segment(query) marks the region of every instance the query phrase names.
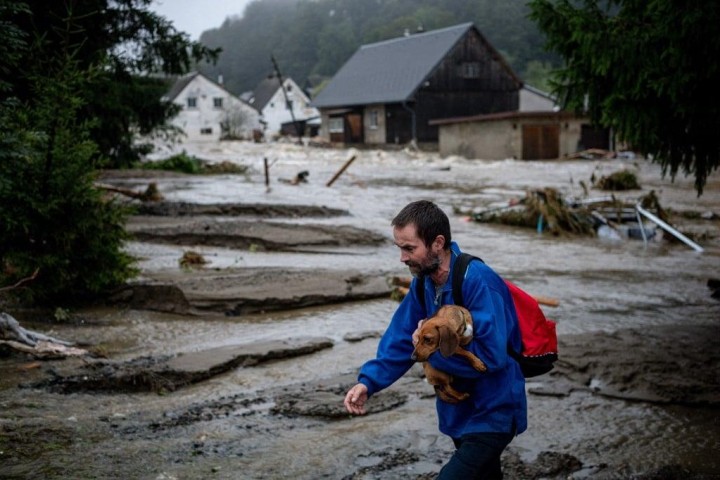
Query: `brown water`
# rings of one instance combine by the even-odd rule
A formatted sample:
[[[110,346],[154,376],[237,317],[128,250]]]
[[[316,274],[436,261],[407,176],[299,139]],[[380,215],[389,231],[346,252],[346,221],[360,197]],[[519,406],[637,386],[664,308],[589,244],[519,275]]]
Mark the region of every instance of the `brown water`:
[[[17,359],[0,359],[0,427],[18,418],[40,430],[47,427],[71,436],[27,453],[27,461],[7,472],[2,466],[6,448],[0,438],[0,478],[343,478],[348,465],[362,462],[355,453],[372,450],[375,437],[378,445],[450,447],[448,440],[437,433],[431,399],[417,399],[395,410],[357,419],[329,423],[321,428],[298,428],[277,433],[271,416],[255,416],[253,445],[243,443],[242,411],[235,411],[225,420],[179,429],[163,434],[122,435],[112,428],[113,421],[142,424],[202,401],[351,372],[374,354],[377,340],[349,343],[342,341],[346,333],[383,329],[397,304],[389,299],[232,318],[189,318],[138,311],[97,310],[84,313],[88,323],[69,325],[23,325],[62,338],[102,345],[114,359],[182,352],[288,336],[290,332],[331,337],[337,347],[298,359],[273,362],[237,371],[168,395],[57,395],[38,390],[13,388],[20,382],[31,380],[37,373],[16,371]],[[636,198],[654,188],[664,208],[720,213],[720,175],[711,177],[703,197],[697,198],[690,179],[662,180],[659,168],[644,161],[607,161],[536,162],[467,160],[413,152],[350,151],[240,143],[185,149],[203,158],[237,162],[252,167],[248,176],[193,177],[158,180],[158,187],[168,200],[197,202],[284,203],[313,204],[349,210],[351,216],[329,219],[299,219],[287,221],[353,225],[388,235],[388,245],[378,248],[343,249],[311,254],[254,252],[196,247],[216,268],[244,266],[315,266],[343,269],[350,267],[396,275],[408,275],[390,241],[390,219],[408,201],[425,198],[434,200],[448,212],[479,210],[523,197],[527,188],[557,187],[567,196],[582,196],[580,184],[627,166],[638,171],[643,191],[623,193],[623,198]],[[495,269],[530,292],[560,299],[560,306],[545,312],[558,322],[558,335],[579,334],[661,325],[716,324],[720,319],[720,303],[710,297],[706,279],[720,277],[720,245],[718,221],[688,221],[686,227],[713,233],[716,237],[700,242],[706,250],[701,254],[682,244],[553,237],[527,230],[474,223],[452,214],[453,236],[464,250],[480,256]],[[513,448],[529,461],[543,449],[571,453],[588,465],[610,462],[637,471],[677,462],[702,472],[720,474],[720,430],[716,412],[605,399],[578,391],[559,410],[556,398],[530,395],[530,430],[513,441]],[[133,243],[128,251],[144,256],[141,266],[149,269],[176,268],[182,248]],[[220,453],[195,457],[182,446],[197,437],[225,446]],[[309,170],[309,183],[293,186],[278,182],[277,178],[292,178],[300,170]],[[353,153],[358,158],[330,188],[324,185]],[[265,190],[262,158],[271,161],[271,190]],[[437,463],[416,464],[413,475],[438,469]],[[128,186],[141,185],[145,180],[128,181]],[[591,197],[604,197],[604,192],[591,192]]]

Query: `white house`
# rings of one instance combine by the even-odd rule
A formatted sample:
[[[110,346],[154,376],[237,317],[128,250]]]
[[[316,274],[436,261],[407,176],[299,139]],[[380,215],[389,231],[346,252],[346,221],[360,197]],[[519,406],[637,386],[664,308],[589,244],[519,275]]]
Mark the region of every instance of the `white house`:
[[[182,108],[178,115],[171,120],[171,124],[183,130],[188,141],[217,141],[221,139],[253,139],[253,132],[262,130],[261,116],[258,110],[231,93],[222,86],[222,81],[214,82],[198,72],[192,72],[178,79],[163,99],[175,103]]]
[[[281,134],[282,125],[295,121],[304,128],[309,120],[319,118],[319,111],[313,107],[309,107],[310,99],[306,93],[290,78],[283,79],[284,92],[280,85],[279,79],[275,74],[270,74],[258,84],[250,97],[249,103],[260,112],[266,124],[266,136]],[[296,134],[293,130],[290,134]]]
[[[558,106],[555,98],[551,95],[543,91],[526,84],[520,89],[519,96],[519,106],[518,110],[521,112],[529,112],[542,111],[549,112],[558,110]]]

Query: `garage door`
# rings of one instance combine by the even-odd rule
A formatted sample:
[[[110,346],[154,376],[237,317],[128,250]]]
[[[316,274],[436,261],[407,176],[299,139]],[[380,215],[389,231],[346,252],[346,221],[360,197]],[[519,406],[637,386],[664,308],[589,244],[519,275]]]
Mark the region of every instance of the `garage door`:
[[[522,159],[530,160],[543,159],[555,159],[559,157],[559,125],[555,124],[553,125],[523,125],[522,130]]]

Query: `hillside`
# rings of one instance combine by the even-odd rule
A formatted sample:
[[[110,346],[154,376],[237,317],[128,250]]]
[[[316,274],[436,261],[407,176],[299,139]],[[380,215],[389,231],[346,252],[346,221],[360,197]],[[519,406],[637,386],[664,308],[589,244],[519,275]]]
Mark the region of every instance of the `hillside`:
[[[218,28],[205,31],[199,41],[210,47],[221,47],[223,51],[216,65],[202,64],[197,68],[212,79],[222,75],[227,88],[236,95],[252,89],[273,69],[270,57],[274,55],[284,76],[291,76],[302,86],[312,90],[334,74],[360,45],[397,37],[407,31],[432,30],[471,21],[500,52],[523,80],[539,88],[546,88],[547,73],[551,66],[558,66],[558,58],[543,51],[544,37],[527,17],[528,11],[525,0],[508,0],[501,2],[486,0],[256,0],[248,5],[242,17],[227,20]]]

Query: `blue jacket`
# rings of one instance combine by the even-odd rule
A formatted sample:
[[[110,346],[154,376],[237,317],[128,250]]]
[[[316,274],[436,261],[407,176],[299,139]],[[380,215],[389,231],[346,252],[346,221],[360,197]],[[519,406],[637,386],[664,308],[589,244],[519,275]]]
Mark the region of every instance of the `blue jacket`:
[[[466,307],[471,313],[474,323],[473,340],[467,347],[487,365],[488,371],[483,373],[477,372],[463,358],[455,356],[445,358],[437,351],[428,360],[436,368],[454,376],[453,386],[459,391],[471,393],[470,399],[455,404],[446,403],[438,398],[436,402],[440,431],[456,439],[468,433],[493,432],[512,432],[521,433],[527,429],[527,407],[524,378],[519,366],[507,353],[508,341],[516,351],[521,351],[521,339],[513,301],[504,281],[492,269],[482,262],[474,261],[469,264],[462,286],[462,297]],[[420,319],[431,317],[442,305],[453,303],[452,286],[450,281],[446,282],[439,302],[435,304],[435,288],[429,276],[425,281],[425,297],[426,313],[416,297],[415,278],[408,293],[396,311],[378,346],[376,358],[365,363],[361,369],[358,380],[367,386],[369,396],[391,385],[409,370],[414,363],[410,358],[413,351],[412,336]],[[456,243],[451,242],[452,255],[449,279],[460,251]]]

